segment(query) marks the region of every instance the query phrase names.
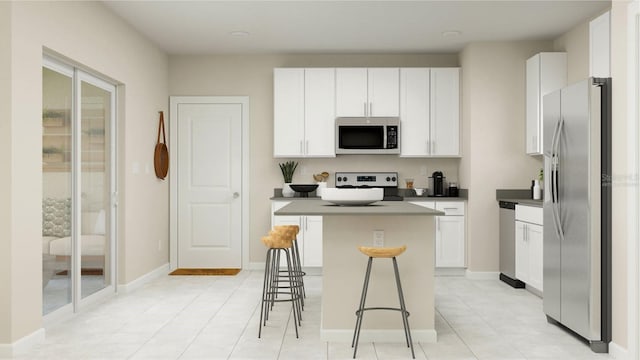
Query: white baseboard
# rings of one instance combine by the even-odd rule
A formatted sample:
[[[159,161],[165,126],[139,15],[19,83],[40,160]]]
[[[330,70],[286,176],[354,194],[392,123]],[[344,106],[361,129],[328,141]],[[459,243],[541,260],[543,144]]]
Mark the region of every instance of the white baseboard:
[[[467,269],[465,275],[467,278],[475,280],[498,280],[499,278],[499,272],[481,272],[471,271]]]
[[[36,345],[45,342],[45,328],[40,328],[32,333],[10,344],[0,344],[0,358],[10,358],[15,355],[19,355],[26,352]]]
[[[143,275],[132,281],[126,284],[118,285],[117,290],[118,293],[128,293],[135,290],[140,288],[144,285],[156,278],[167,275],[169,273],[170,267],[169,262],[163,265],[148,273]]]
[[[465,268],[435,268],[434,272],[435,276],[465,276],[466,270]]]
[[[360,335],[360,341],[367,342],[404,343],[406,341],[404,331],[403,329],[383,330],[372,330],[362,329]],[[353,338],[353,330],[321,330],[321,340],[331,342],[351,342]],[[436,330],[415,330],[411,329],[411,336],[415,346],[416,342],[426,343],[437,343],[437,334]]]
[[[630,355],[628,350],[613,342],[609,342],[609,355],[615,359],[620,360],[631,360]]]

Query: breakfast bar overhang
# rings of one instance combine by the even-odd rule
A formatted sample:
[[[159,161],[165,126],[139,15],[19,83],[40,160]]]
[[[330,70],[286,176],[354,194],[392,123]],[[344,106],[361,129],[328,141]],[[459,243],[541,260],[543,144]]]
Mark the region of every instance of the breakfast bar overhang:
[[[323,281],[320,332],[323,341],[351,341],[356,318],[355,314],[361,294],[367,258],[358,251],[358,246],[373,246],[373,231],[384,231],[384,247],[392,247],[407,245],[407,251],[397,258],[413,338],[417,342],[435,342],[437,338],[434,326],[434,258],[435,216],[445,215],[441,212],[402,201],[385,201],[366,206],[340,206],[319,200],[294,201],[275,212],[275,215],[323,216]],[[398,312],[373,311],[365,316],[360,340],[366,341],[405,342],[402,319]],[[390,259],[374,260],[367,298],[366,306],[398,306],[398,298]]]

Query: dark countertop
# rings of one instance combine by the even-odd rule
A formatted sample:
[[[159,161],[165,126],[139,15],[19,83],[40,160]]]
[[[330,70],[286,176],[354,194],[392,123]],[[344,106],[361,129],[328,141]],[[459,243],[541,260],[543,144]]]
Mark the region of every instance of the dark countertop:
[[[432,197],[425,195],[421,196],[417,196],[413,190],[409,189],[399,189],[399,195],[402,196],[404,201],[464,201],[468,200],[468,189],[459,189],[459,197],[450,197],[446,196],[442,197]],[[294,197],[283,197],[281,189],[277,188],[274,191],[274,196],[270,198],[270,200],[283,201],[310,200],[321,200],[321,197],[316,196],[316,191],[309,193],[309,197],[299,197],[299,193],[296,193]]]
[[[341,215],[363,215],[368,216],[375,215],[398,216],[398,215],[435,216],[444,215],[444,212],[416,205],[403,201],[381,201],[365,206],[338,206],[325,201],[295,201],[274,212],[274,215],[318,215],[322,216]]]
[[[541,207],[543,206],[543,200],[535,200],[530,198],[530,189],[496,189],[496,200],[510,202],[522,205],[526,205],[530,206]]]
[[[543,201],[541,200],[527,199],[507,198],[501,198],[496,200],[501,201],[503,201],[510,202],[521,205],[533,206],[538,207],[542,207],[543,205]]]

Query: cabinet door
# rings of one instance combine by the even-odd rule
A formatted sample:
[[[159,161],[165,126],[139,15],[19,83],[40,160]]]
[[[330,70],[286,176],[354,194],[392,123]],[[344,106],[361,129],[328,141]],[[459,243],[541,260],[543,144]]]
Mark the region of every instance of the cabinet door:
[[[335,69],[317,68],[313,69],[305,69],[304,97],[305,99],[304,113],[305,125],[305,135],[304,152],[306,156],[313,157],[335,157]]]
[[[430,112],[429,100],[430,98],[430,70],[427,68],[400,68],[400,104],[401,132],[400,136],[401,146],[401,157],[413,157],[428,156],[430,153],[430,128],[429,124]]]
[[[368,105],[367,116],[378,117],[395,117],[399,116],[399,68],[370,68],[368,71]]]
[[[526,231],[527,224],[516,220],[515,224],[516,228],[515,241],[516,249],[515,268],[515,272],[516,278],[526,283],[529,283],[530,277],[529,252],[529,248],[527,240],[527,235]]]
[[[436,219],[436,267],[465,267],[464,226],[464,217],[460,216],[438,216]]]
[[[527,224],[527,239],[529,255],[529,280],[527,283],[538,290],[543,291],[543,227],[539,225]]]
[[[431,155],[436,156],[460,156],[460,132],[459,128],[460,118],[460,81],[459,68],[431,68],[430,82],[431,86],[430,91],[430,115]]]
[[[536,55],[526,60],[526,121],[525,132],[526,153],[531,155],[542,154],[541,143],[539,136],[541,124],[540,99],[540,55]]]
[[[536,55],[527,60],[526,67],[526,137],[525,141],[527,154],[534,155],[541,155],[544,142],[542,124],[543,104],[542,100],[543,96],[547,94],[562,88],[567,85],[567,62],[566,53],[562,52],[544,52]]]
[[[610,10],[590,22],[589,27],[589,42],[590,64],[590,76],[597,77],[611,77],[610,64],[610,55],[611,51],[610,42]]]
[[[274,157],[294,157],[303,155],[304,121],[304,69],[288,68],[276,68],[274,71]]]
[[[304,244],[299,243],[299,246],[302,246],[303,250],[301,250],[302,256],[302,265],[308,267],[322,267],[322,250],[323,224],[322,216],[305,216],[303,220],[304,230]]]
[[[366,116],[366,111],[368,111],[367,88],[367,68],[336,68],[336,117],[359,117]]]

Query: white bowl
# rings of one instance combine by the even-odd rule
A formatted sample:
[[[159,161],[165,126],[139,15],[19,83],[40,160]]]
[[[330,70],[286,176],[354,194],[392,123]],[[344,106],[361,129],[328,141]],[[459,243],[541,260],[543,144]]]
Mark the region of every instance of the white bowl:
[[[324,200],[339,205],[367,205],[383,199],[384,193],[382,188],[370,188],[366,189],[356,188],[350,188],[346,189],[340,188],[327,188],[322,190],[322,200]]]

